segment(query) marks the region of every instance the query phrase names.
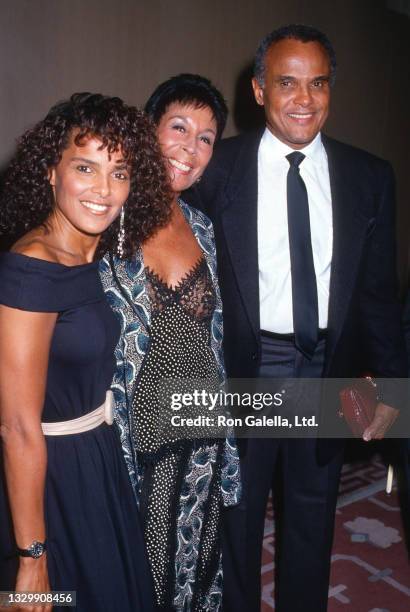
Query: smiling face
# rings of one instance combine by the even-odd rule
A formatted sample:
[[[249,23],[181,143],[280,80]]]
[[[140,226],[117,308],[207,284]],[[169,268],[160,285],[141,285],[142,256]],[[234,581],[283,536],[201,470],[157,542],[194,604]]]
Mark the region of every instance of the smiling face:
[[[265,81],[262,87],[254,77],[252,83],[256,100],[259,105],[264,106],[267,127],[277,138],[294,149],[301,149],[312,141],[321,129],[328,116],[330,97],[329,79],[330,75],[330,64],[328,56],[324,48],[318,42],[309,42],[305,43],[294,39],[285,39],[273,44],[268,50],[265,60]]]
[[[128,196],[130,189],[130,173],[121,151],[117,151],[109,154],[107,148],[101,149],[101,140],[91,136],[84,139],[82,145],[78,146],[74,141],[75,131],[71,136],[68,147],[63,151],[60,163],[50,171],[50,183],[53,189],[55,204],[55,214],[57,218],[66,222],[74,229],[83,233],[96,236],[101,234],[112,223],[119,213]]]
[[[166,160],[172,189],[176,194],[191,187],[193,183],[199,179],[211,158],[217,131],[217,124],[209,107],[196,108],[191,105],[185,105],[175,102],[170,105],[162,116],[157,127],[157,134],[163,156]]]

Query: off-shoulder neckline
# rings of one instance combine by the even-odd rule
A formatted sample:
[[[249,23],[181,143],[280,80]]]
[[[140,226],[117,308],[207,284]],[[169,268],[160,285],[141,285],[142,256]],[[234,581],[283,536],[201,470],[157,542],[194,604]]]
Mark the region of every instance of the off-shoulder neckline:
[[[28,261],[35,263],[44,264],[47,266],[64,268],[65,269],[78,269],[90,267],[96,267],[99,263],[97,260],[92,262],[82,264],[70,265],[63,264],[58,262],[54,262],[47,260],[30,256],[25,254],[9,251],[7,251],[0,254],[13,257],[22,258]]]

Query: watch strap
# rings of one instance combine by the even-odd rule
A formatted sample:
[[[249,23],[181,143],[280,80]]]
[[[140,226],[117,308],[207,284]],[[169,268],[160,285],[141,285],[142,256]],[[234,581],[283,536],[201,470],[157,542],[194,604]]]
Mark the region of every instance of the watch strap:
[[[17,554],[20,556],[25,557],[38,558],[42,556],[46,550],[46,541],[42,542],[34,540],[29,547],[25,548],[21,548],[17,547]]]

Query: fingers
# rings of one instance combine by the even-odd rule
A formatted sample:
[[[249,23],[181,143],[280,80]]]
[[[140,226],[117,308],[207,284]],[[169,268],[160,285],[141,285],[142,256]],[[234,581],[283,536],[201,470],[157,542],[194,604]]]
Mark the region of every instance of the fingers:
[[[29,605],[25,604],[24,605],[14,604],[12,605],[11,610],[14,610],[14,612],[52,612],[52,604],[46,604],[42,603],[44,604],[33,605]],[[4,608],[0,608],[0,612],[2,609]]]
[[[40,559],[24,558],[20,558],[20,562],[15,589],[15,609],[22,612],[52,612],[52,596],[48,576],[46,558],[46,552]]]
[[[378,440],[383,439],[385,434],[389,427],[384,423],[383,419],[374,419],[371,425],[367,428],[363,434],[363,440],[367,441],[374,440]]]
[[[364,441],[377,440],[383,439],[386,433],[393,424],[398,415],[399,411],[392,407],[381,403],[379,403],[376,409],[375,416],[372,422],[362,435]]]
[[[16,611],[14,612],[52,612],[52,607],[48,606],[37,606],[33,607],[24,605],[26,606],[20,606],[16,608],[11,609]]]
[[[17,607],[18,612],[52,612],[53,607],[51,603],[43,603],[41,604],[25,605]]]
[[[367,441],[374,439],[382,439],[384,435],[388,429],[390,425],[390,419],[386,419],[385,415],[376,415],[369,427],[365,431],[363,435],[363,439]]]

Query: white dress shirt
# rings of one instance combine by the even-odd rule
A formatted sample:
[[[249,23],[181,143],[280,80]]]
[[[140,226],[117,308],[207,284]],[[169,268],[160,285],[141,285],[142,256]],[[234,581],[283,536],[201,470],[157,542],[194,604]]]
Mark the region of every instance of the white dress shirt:
[[[287,176],[289,165],[286,155],[295,151],[275,137],[269,130],[265,129],[258,151],[258,247],[259,274],[260,326],[263,330],[279,333],[293,333],[292,292],[287,213]],[[300,151],[306,156],[299,166],[301,176],[307,188],[313,255],[318,294],[319,328],[323,329],[327,328],[330,277],[333,236],[331,195],[327,155],[319,133],[312,142]]]

